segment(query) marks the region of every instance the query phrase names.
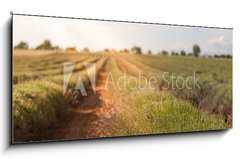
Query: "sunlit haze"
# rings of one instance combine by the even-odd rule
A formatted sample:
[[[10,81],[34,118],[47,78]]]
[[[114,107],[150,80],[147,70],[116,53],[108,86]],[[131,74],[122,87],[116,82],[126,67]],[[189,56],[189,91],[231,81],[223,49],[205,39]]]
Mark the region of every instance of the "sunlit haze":
[[[78,49],[82,49],[86,47],[94,51],[102,50],[106,48],[119,50],[120,49],[128,48],[129,49],[134,45],[140,46],[144,52],[150,49],[153,53],[157,53],[162,50],[173,51],[181,51],[182,49],[188,52],[192,52],[192,45],[196,43],[200,46],[203,54],[221,54],[225,53],[232,54],[232,30],[222,29],[203,28],[159,25],[129,23],[115,22],[99,21],[87,20],[73,19],[53,18],[43,17],[23,16],[15,15],[13,19],[13,39],[14,45],[18,44],[21,40],[27,42],[31,48],[34,48],[46,39],[50,39],[53,45],[57,45],[63,48],[70,47],[75,47]]]

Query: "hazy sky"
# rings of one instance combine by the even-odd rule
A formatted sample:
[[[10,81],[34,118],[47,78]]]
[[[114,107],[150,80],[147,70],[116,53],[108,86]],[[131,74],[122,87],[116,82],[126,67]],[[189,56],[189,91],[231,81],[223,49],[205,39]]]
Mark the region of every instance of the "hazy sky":
[[[50,39],[53,45],[58,45],[63,48],[75,46],[77,49],[81,49],[85,47],[95,51],[107,48],[121,49],[126,48],[130,48],[134,45],[141,46],[142,50],[145,51],[151,49],[154,54],[162,50],[173,51],[171,50],[179,51],[183,49],[188,52],[192,52],[192,45],[196,43],[200,46],[203,54],[211,54],[232,53],[232,30],[221,29],[201,28],[191,27],[171,26],[159,25],[115,22],[97,21],[87,20],[71,19],[53,18],[43,17],[23,16],[15,15],[13,23],[13,32],[14,46],[21,41],[27,41],[30,47],[35,47],[41,43],[44,39]]]

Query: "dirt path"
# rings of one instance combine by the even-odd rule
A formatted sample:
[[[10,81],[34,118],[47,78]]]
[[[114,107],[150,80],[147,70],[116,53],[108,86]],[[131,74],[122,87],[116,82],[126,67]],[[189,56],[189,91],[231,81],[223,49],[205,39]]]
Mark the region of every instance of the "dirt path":
[[[75,106],[71,106],[68,111],[68,116],[64,123],[61,124],[52,135],[49,136],[49,140],[66,139],[94,138],[106,136],[108,132],[107,125],[108,121],[110,121],[114,116],[115,110],[112,104],[109,91],[107,88],[105,90],[105,84],[106,84],[109,71],[109,62],[107,61],[103,68],[99,73],[99,77],[97,78],[96,89],[96,95],[93,91],[91,86],[88,91],[88,96],[84,97],[81,101],[81,103]]]

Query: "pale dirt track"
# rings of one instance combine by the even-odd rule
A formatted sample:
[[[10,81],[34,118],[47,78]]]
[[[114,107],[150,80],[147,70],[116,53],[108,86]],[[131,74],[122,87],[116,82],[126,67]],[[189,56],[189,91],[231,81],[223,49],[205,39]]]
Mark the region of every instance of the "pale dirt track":
[[[14,49],[13,51],[13,55],[16,56],[31,56],[29,57],[34,56],[39,56],[52,54],[57,52],[56,51],[48,50],[24,50]]]
[[[90,88],[89,86],[88,95],[82,99],[80,104],[74,106],[70,106],[67,118],[64,122],[60,124],[52,134],[47,137],[47,140],[71,139],[90,138],[104,137],[108,134],[108,129],[107,125],[114,116],[115,110],[111,101],[109,89],[105,89],[105,84],[106,84],[109,71],[109,62],[107,61],[103,68],[99,73],[96,85],[96,95],[93,91],[91,86]]]

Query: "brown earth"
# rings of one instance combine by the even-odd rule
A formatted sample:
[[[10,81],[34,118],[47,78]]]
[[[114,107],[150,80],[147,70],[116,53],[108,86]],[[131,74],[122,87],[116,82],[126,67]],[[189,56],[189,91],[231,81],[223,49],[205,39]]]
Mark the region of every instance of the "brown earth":
[[[96,95],[91,87],[87,90],[88,95],[82,99],[80,104],[74,106],[70,106],[67,118],[64,123],[61,123],[54,132],[54,133],[47,138],[47,140],[58,140],[65,139],[69,140],[73,139],[90,138],[106,137],[108,134],[108,129],[107,124],[114,118],[115,110],[111,101],[109,89],[105,85],[107,81],[109,66],[109,62],[107,61],[103,68],[99,73],[97,80],[96,87]]]
[[[39,56],[51,54],[56,53],[55,51],[51,50],[28,50],[14,49],[13,51],[13,55],[16,56]]]

